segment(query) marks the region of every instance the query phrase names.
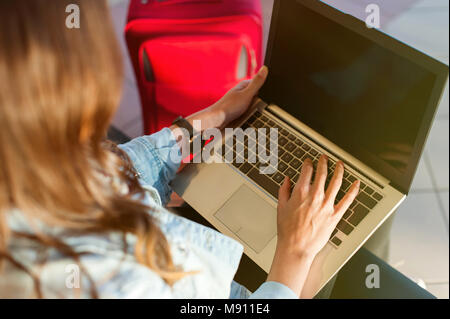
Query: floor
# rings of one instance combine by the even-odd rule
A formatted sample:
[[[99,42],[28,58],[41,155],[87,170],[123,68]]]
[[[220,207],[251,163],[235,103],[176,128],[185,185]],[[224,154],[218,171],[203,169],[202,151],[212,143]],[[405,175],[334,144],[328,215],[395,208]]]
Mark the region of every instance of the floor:
[[[394,223],[391,239],[391,251],[389,263],[412,279],[425,285],[428,290],[439,298],[449,298],[449,94],[448,83],[426,146],[424,155],[419,166],[410,194],[399,210]],[[381,10],[381,30],[448,64],[449,60],[449,0],[323,0],[343,11],[365,20],[365,8],[368,3],[377,3]],[[140,103],[132,68],[129,62],[123,34],[129,0],[110,0],[113,17],[118,37],[123,51],[126,75],[124,82],[124,93],[121,104],[114,119],[114,125],[130,136],[135,137],[142,134]],[[261,0],[263,5],[265,44],[267,39],[273,0]]]

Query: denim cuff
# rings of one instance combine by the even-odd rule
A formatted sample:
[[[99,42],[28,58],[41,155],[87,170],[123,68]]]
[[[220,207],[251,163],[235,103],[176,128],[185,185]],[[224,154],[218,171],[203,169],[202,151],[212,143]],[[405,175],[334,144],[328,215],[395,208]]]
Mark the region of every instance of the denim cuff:
[[[297,299],[300,297],[293,292],[290,288],[283,284],[273,281],[269,281],[262,284],[248,299]]]

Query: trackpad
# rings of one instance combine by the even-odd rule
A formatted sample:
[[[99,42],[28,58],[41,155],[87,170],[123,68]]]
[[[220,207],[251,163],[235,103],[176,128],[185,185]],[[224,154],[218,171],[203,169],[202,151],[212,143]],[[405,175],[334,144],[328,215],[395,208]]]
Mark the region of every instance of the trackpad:
[[[215,217],[220,221],[250,247],[258,253],[262,251],[264,248],[277,233],[276,224],[276,209],[265,201],[262,197],[257,194],[246,185],[242,185],[222,207],[215,213]]]

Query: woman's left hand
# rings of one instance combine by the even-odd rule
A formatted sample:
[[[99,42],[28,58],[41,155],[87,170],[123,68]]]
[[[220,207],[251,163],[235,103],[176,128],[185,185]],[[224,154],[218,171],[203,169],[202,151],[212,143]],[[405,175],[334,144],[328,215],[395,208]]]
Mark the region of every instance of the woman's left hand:
[[[251,80],[244,80],[230,90],[217,102],[211,106],[199,112],[188,117],[187,119],[192,125],[194,120],[200,120],[202,130],[210,128],[223,128],[227,125],[241,116],[247,111],[255,97],[267,78],[268,72],[268,68],[264,65]]]
[[[253,78],[254,79],[242,81],[224,95],[220,100],[210,107],[213,111],[223,118],[223,122],[222,127],[237,119],[247,111],[255,97],[267,78],[268,72],[268,68],[264,65]]]

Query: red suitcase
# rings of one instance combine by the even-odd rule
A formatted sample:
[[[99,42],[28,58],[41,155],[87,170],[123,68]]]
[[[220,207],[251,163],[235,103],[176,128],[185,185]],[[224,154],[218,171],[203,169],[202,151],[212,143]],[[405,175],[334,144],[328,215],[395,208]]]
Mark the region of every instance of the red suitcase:
[[[260,0],[131,0],[125,32],[126,40],[139,88],[142,105],[145,134],[149,134],[167,126],[179,115],[186,116],[214,103],[228,90],[241,80],[252,77],[262,64],[262,25]]]

